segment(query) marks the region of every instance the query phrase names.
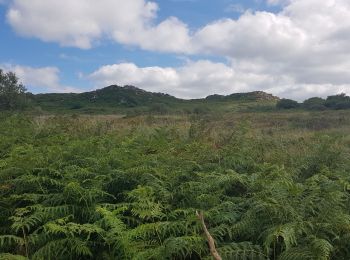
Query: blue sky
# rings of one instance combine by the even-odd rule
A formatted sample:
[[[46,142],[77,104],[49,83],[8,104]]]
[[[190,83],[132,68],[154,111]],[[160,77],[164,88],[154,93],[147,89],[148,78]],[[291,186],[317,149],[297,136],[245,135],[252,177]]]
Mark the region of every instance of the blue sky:
[[[80,92],[115,84],[132,84],[147,90],[164,92],[185,98],[202,97],[214,93],[225,94],[258,90],[262,90],[278,95],[302,100],[313,95],[324,96],[341,92],[349,93],[350,78],[344,72],[350,68],[346,44],[350,42],[350,37],[345,37],[350,31],[350,6],[347,0],[326,0],[321,3],[315,0],[160,0],[156,1],[136,0],[103,0],[99,1],[81,0],[74,1],[36,0],[0,0],[0,66],[5,70],[14,70],[31,92]]]

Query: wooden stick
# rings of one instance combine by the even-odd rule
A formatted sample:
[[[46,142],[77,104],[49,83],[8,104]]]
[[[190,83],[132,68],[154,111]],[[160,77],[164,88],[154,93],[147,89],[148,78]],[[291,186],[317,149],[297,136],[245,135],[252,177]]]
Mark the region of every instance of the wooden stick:
[[[203,212],[200,212],[196,211],[196,214],[201,223],[205,234],[208,242],[211,255],[213,256],[215,260],[222,260],[221,256],[219,254],[216,249],[215,244],[215,242],[213,238],[209,232],[204,221],[204,217]]]

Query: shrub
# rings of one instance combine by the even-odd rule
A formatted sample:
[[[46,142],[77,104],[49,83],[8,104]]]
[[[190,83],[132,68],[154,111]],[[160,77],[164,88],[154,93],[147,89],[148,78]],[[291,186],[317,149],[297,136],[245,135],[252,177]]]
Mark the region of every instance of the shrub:
[[[332,109],[350,109],[350,97],[348,96],[344,93],[340,94],[331,96],[328,96],[325,103],[325,106]]]
[[[297,108],[301,105],[298,102],[290,99],[282,99],[277,102],[276,107],[279,109],[292,109]]]
[[[325,110],[326,108],[325,103],[325,99],[324,99],[317,97],[313,97],[308,99],[303,102],[303,106],[305,109],[312,110]]]

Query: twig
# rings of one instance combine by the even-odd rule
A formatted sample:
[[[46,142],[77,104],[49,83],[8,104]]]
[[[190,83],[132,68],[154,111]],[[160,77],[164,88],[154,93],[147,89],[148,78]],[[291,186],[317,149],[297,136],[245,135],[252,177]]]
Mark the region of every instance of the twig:
[[[213,238],[209,232],[204,221],[204,217],[202,212],[200,212],[196,211],[196,214],[201,223],[205,234],[207,239],[211,255],[213,256],[215,260],[222,260],[221,256],[219,254],[216,249],[215,244],[215,242]]]

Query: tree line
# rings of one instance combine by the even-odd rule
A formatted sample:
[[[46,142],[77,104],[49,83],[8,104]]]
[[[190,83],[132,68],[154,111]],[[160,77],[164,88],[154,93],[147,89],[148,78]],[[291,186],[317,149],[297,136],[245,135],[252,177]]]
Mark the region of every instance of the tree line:
[[[291,109],[300,108],[308,110],[321,110],[319,111],[330,109],[336,110],[345,109],[350,109],[350,97],[348,96],[344,93],[341,94],[329,96],[325,99],[318,97],[314,97],[307,99],[302,103],[298,103],[297,101],[289,99],[281,99],[281,100],[277,102],[276,107],[279,109]]]

